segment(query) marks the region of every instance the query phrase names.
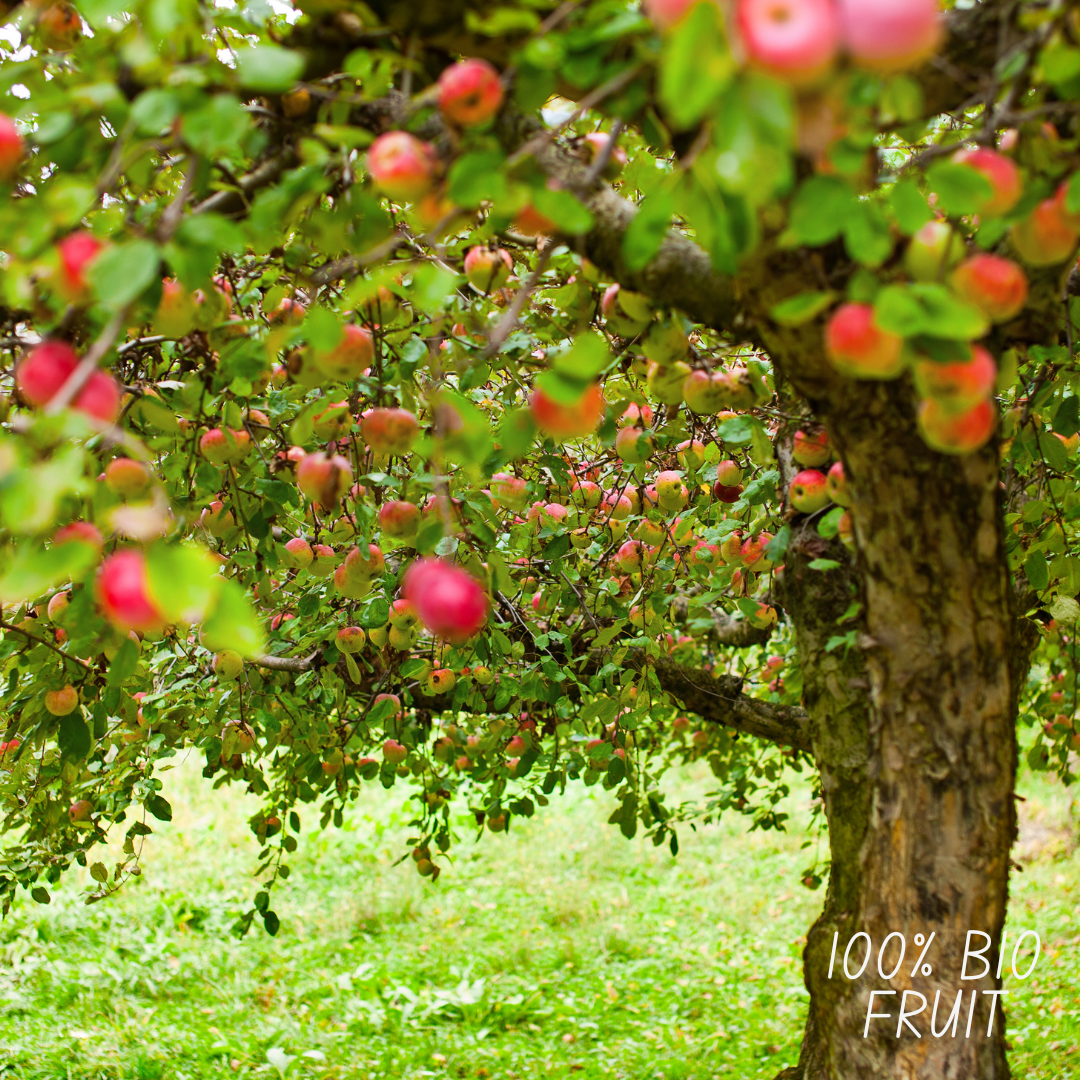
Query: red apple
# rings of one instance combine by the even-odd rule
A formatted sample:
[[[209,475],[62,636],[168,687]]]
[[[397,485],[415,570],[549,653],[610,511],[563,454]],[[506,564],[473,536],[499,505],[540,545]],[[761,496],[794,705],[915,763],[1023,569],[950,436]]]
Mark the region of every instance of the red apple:
[[[855,378],[878,379],[892,379],[900,374],[904,367],[903,338],[877,327],[873,308],[868,304],[849,303],[841,306],[831,317],[826,329],[825,338],[826,353],[835,368],[843,374]]]
[[[16,384],[24,399],[34,406],[45,406],[57,394],[77,368],[80,359],[68,344],[57,341],[48,341],[34,348],[17,366],[15,376]],[[94,372],[74,400],[73,407],[107,423],[113,423],[119,414],[121,396],[119,387],[111,376],[99,370]]]
[[[938,0],[838,0],[844,43],[848,51],[859,64],[876,71],[890,72],[912,68],[931,58],[941,43],[943,31]]]
[[[59,265],[59,274],[55,283],[57,294],[68,303],[77,304],[85,303],[88,298],[89,286],[85,275],[87,270],[104,248],[104,244],[86,231],[79,231],[69,235],[59,242],[57,246]]]
[[[950,279],[951,286],[958,294],[981,310],[995,323],[1006,322],[1013,318],[1023,309],[1028,297],[1028,282],[1023,270],[1011,260],[987,253],[979,253],[968,258],[957,267]]]
[[[513,271],[513,261],[509,253],[501,248],[494,250],[484,246],[473,246],[467,253],[464,260],[464,270],[469,283],[480,293],[487,295],[504,286]]]
[[[799,84],[815,80],[828,70],[839,48],[840,34],[840,20],[833,0],[738,0],[736,21],[746,54],[752,63],[783,81]]]
[[[817,470],[806,469],[797,474],[791,482],[789,489],[789,501],[792,507],[799,512],[811,514],[823,509],[829,502],[826,476]]]
[[[402,583],[402,595],[414,605],[424,626],[435,636],[456,644],[465,642],[479,631],[487,620],[487,599],[479,583],[464,570],[443,560],[426,558],[415,561],[407,570]]]
[[[647,428],[652,426],[654,414],[650,405],[646,404],[639,405],[635,403],[630,403],[616,423],[620,426],[633,425]]]
[[[997,377],[997,367],[993,358],[985,348],[975,345],[970,360],[941,363],[927,359],[917,360],[913,366],[914,381],[920,396],[932,399],[943,414],[953,415],[967,412],[992,395]]]
[[[297,484],[303,494],[312,502],[317,504],[325,510],[332,509],[339,501],[352,484],[353,474],[348,460],[339,455],[328,455],[322,452],[306,454],[297,466],[296,473]]]
[[[62,527],[55,532],[53,542],[58,545],[71,542],[78,542],[85,543],[100,550],[104,547],[104,538],[98,528],[89,522],[76,521]]]
[[[244,429],[239,430],[212,428],[201,436],[199,444],[200,453],[212,464],[221,465],[242,459],[252,449],[252,441],[248,432]]]
[[[308,541],[301,537],[293,537],[284,544],[282,562],[288,567],[298,569],[305,569],[310,566],[314,558],[314,553]]]
[[[317,353],[313,356],[314,364],[332,380],[351,382],[364,374],[370,367],[374,359],[374,344],[370,333],[362,327],[354,324],[348,324],[343,327],[343,338],[331,351],[322,353]]]
[[[406,747],[396,740],[392,739],[388,739],[384,743],[382,750],[384,760],[388,763],[395,766],[402,764],[408,758],[408,751]]]
[[[14,121],[5,114],[0,113],[0,181],[9,182],[17,173],[25,152],[24,141]]]
[[[130,548],[120,550],[107,557],[99,569],[95,585],[97,599],[106,617],[125,633],[132,630],[141,633],[157,633],[165,626],[165,619],[150,595],[148,573],[145,557],[140,550]]]
[[[496,115],[503,101],[503,88],[497,71],[486,59],[468,58],[445,69],[439,79],[439,106],[445,118],[451,123],[460,127],[471,126],[484,123]]]
[[[500,472],[493,475],[490,485],[491,496],[497,504],[506,509],[518,512],[524,509],[528,499],[528,485],[526,480],[504,472]]]
[[[369,543],[366,550],[355,546],[349,550],[341,567],[346,577],[354,581],[359,580],[366,580],[383,573],[385,569],[385,558],[381,550],[377,545]]]
[[[801,430],[797,431],[795,435],[792,456],[795,462],[801,465],[809,467],[815,467],[825,464],[832,456],[827,432],[823,429],[815,433],[809,434]]]
[[[68,812],[69,821],[73,824],[90,822],[92,818],[93,806],[88,800],[83,799],[72,802]]]
[[[369,171],[376,186],[390,198],[401,201],[415,201],[427,193],[433,185],[437,161],[433,147],[403,131],[394,131],[379,136],[370,147],[367,161]]]
[[[419,433],[419,424],[415,415],[411,412],[402,408],[376,408],[368,410],[362,414],[360,424],[362,437],[371,450],[376,454],[400,456],[408,452]]]
[[[338,650],[344,654],[355,654],[362,650],[366,640],[366,636],[362,628],[353,626],[339,628],[335,636],[334,642]]]
[[[576,403],[568,405],[556,402],[538,388],[533,392],[530,402],[530,409],[533,419],[541,431],[559,441],[570,440],[583,437],[593,433],[603,416],[606,405],[601,386],[594,384],[583,393]]]
[[[1022,192],[1022,183],[1019,170],[1013,160],[994,149],[983,147],[961,150],[952,156],[952,162],[966,165],[977,170],[990,182],[993,194],[979,205],[977,212],[983,219],[1007,214],[1018,202]]]
[[[953,413],[932,398],[920,403],[917,418],[920,432],[927,445],[940,452],[951,454],[966,454],[978,450],[988,442],[993,434],[995,423],[995,409],[991,399],[981,401],[966,412]]]

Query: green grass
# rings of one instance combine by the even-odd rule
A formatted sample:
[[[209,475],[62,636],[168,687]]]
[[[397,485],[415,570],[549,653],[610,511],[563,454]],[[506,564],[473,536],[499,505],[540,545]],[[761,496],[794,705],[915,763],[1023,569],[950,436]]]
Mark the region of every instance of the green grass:
[[[800,973],[800,947],[822,897],[801,887],[808,788],[797,786],[788,807],[796,823],[787,835],[748,833],[741,819],[684,834],[678,859],[607,826],[605,797],[578,790],[504,836],[462,837],[454,863],[434,886],[395,861],[407,831],[399,795],[371,791],[342,831],[308,832],[274,903],[284,925],[274,940],[257,931],[238,943],[227,930],[251,896],[254,846],[244,823],[255,804],[241,793],[212,793],[190,764],[170,774],[166,791],[177,817],[147,844],[143,877],[112,900],[86,908],[73,881],[54,891],[52,906],[21,905],[0,927],[0,1077],[171,1080],[257,1076],[377,1078],[466,1077],[658,1080],[771,1077],[796,1058],[806,1000]],[[1007,983],[1014,1074],[1027,1080],[1080,1076],[1080,868],[1069,793],[1049,783],[1029,781],[1009,932],[1036,927],[1048,949],[1025,984]],[[706,790],[707,778],[686,773],[683,790]]]

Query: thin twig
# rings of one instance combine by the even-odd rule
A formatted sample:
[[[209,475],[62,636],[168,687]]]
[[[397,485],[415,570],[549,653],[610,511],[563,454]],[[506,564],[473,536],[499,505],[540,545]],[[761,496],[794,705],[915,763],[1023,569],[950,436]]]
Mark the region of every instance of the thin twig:
[[[518,291],[502,319],[490,336],[488,343],[481,353],[481,359],[486,360],[497,353],[516,326],[525,304],[537,285],[546,267],[555,246],[554,242],[549,242],[540,252],[536,266],[524,286]]]

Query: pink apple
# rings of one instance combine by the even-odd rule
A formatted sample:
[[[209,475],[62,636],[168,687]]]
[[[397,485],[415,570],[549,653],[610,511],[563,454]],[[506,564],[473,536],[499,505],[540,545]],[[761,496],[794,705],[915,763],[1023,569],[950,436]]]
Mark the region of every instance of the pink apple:
[[[628,540],[622,544],[616,553],[614,561],[618,569],[625,574],[635,573],[641,571],[642,561],[642,554],[646,547],[638,540]]]
[[[848,51],[859,64],[872,70],[888,72],[912,68],[931,58],[941,43],[943,32],[939,0],[837,0],[841,18],[844,43]]]
[[[504,472],[499,472],[492,477],[490,488],[492,497],[499,506],[514,511],[520,511],[524,509],[528,499],[528,485],[526,480]]]
[[[376,186],[390,198],[401,201],[415,201],[427,193],[433,186],[437,160],[432,146],[403,131],[394,131],[379,136],[370,147],[367,161],[369,171]]]
[[[127,497],[142,495],[152,484],[152,475],[149,469],[144,463],[126,457],[115,458],[107,464],[104,472],[106,485],[115,493]]]
[[[830,499],[839,506],[847,507],[851,505],[851,496],[848,491],[843,464],[839,460],[831,466],[827,475],[827,489]]]
[[[387,535],[394,538],[403,539],[415,537],[420,518],[419,508],[415,504],[405,501],[396,500],[386,502],[380,507],[378,518],[380,529]]]
[[[565,404],[554,401],[540,388],[535,389],[530,400],[530,410],[534,421],[541,431],[559,441],[576,439],[592,434],[602,419],[606,406],[602,389],[597,383],[583,393],[574,404]]]
[[[388,739],[384,743],[382,751],[384,759],[388,764],[396,766],[401,764],[408,758],[408,751],[406,747],[396,740],[392,739]]]
[[[104,244],[86,231],[79,231],[69,235],[59,242],[57,246],[59,265],[59,273],[56,283],[56,291],[66,302],[75,304],[84,303],[88,297],[89,285],[86,279],[86,272],[104,248]]]
[[[827,432],[823,429],[812,434],[800,430],[795,433],[792,456],[795,462],[801,465],[809,467],[815,467],[825,464],[832,455]]]
[[[353,477],[352,469],[347,459],[339,455],[329,455],[319,452],[305,455],[298,465],[296,472],[297,484],[301,491],[309,500],[327,510],[334,507],[351,485]]]
[[[729,487],[733,488],[741,485],[743,477],[742,470],[734,460],[726,460],[720,462],[717,466],[717,479],[718,483],[725,487]]]
[[[502,103],[504,95],[498,72],[487,60],[470,58],[444,69],[439,79],[439,106],[445,118],[451,123],[460,127],[471,126],[485,123],[497,114]]]
[[[305,569],[310,566],[314,558],[314,553],[308,541],[301,537],[293,537],[284,544],[284,555],[282,561],[287,566],[298,569]]]
[[[414,604],[424,626],[437,637],[455,644],[463,643],[480,631],[487,618],[487,599],[479,583],[463,569],[440,559],[425,558],[416,561],[407,570],[402,583],[403,596]]]
[[[877,327],[873,308],[868,304],[849,303],[841,306],[832,316],[826,328],[825,343],[826,352],[834,367],[843,374],[854,378],[877,379],[892,379],[900,374],[904,367],[903,338]]]
[[[145,557],[141,550],[128,548],[116,552],[106,558],[99,569],[95,586],[97,599],[106,617],[116,626],[126,632],[132,630],[140,633],[158,632],[165,626],[165,619],[150,595],[148,573]]]
[[[55,532],[53,542],[58,545],[71,542],[80,542],[96,548],[100,551],[104,546],[104,538],[98,528],[89,522],[81,521],[76,521],[62,527]]]
[[[374,359],[374,344],[370,333],[364,328],[354,324],[348,324],[343,327],[343,339],[329,352],[316,353],[313,358],[315,365],[332,380],[338,381],[351,382],[363,375],[370,367]]]
[[[997,365],[988,351],[976,344],[969,360],[942,363],[927,359],[917,360],[912,368],[916,387],[922,397],[933,399],[940,413],[952,415],[967,412],[992,395],[997,377]]]
[[[210,464],[221,465],[242,459],[252,448],[251,435],[245,430],[234,430],[227,428],[212,428],[200,437],[199,450]]]
[[[1064,206],[1069,184],[1063,183],[1053,196],[1039,203],[1028,217],[1014,226],[1010,233],[1012,244],[1024,262],[1034,266],[1047,266],[1059,263],[1073,255],[1080,239],[1080,218],[1069,213]]]
[[[974,452],[986,444],[993,435],[996,417],[993,401],[989,399],[981,401],[966,412],[951,413],[935,400],[929,399],[920,403],[917,416],[919,430],[926,444],[939,452],[959,455]]]
[[[799,84],[815,80],[828,70],[838,51],[840,39],[840,21],[834,0],[738,0],[736,21],[745,51],[752,63],[783,81]]]
[[[910,240],[904,256],[904,267],[917,282],[935,282],[945,280],[950,269],[966,255],[966,248],[962,237],[945,221],[930,221],[920,228]]]
[[[15,376],[16,385],[26,401],[35,406],[45,406],[55,397],[78,366],[79,358],[68,344],[57,341],[47,341],[37,347],[17,365]],[[106,423],[113,423],[119,414],[121,397],[119,386],[110,375],[99,370],[93,372],[74,400],[73,407]]]
[[[408,452],[419,433],[419,424],[415,414],[403,408],[376,408],[365,411],[362,415],[360,423],[362,438],[375,454],[399,456]]]

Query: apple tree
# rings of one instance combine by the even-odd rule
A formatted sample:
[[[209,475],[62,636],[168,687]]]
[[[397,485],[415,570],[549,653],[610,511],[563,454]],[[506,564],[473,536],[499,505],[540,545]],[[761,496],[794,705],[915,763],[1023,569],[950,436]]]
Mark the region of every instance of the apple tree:
[[[424,877],[447,873],[462,833],[510,830],[574,781],[607,791],[613,826],[677,850],[679,831],[727,811],[776,829],[788,768],[812,771],[831,853],[802,880],[828,886],[804,954],[810,1004],[797,1078],[1009,1076],[995,956],[1006,912],[1019,738],[1030,765],[1071,779],[1080,737],[1076,706],[1080,403],[1075,350],[1080,232],[1080,26],[1074,6],[1031,0],[643,0],[221,0],[29,0],[6,8],[0,39],[0,416],[0,790],[8,839],[0,855],[3,909],[24,890],[40,904],[73,863],[89,867],[97,902],[137,874],[144,839],[172,813],[159,777],[183,752],[203,760],[208,792],[239,783],[262,801],[250,824],[260,855],[252,905],[236,928],[279,926],[270,899],[305,826],[332,826],[366,787],[403,785],[416,809],[401,854]],[[870,991],[940,993],[948,1008],[962,987],[976,1017],[968,1037],[931,1039],[864,1025]],[[855,936],[936,935],[932,974],[829,978],[831,947]],[[706,760],[717,782],[705,806],[684,801],[664,776],[672,762]],[[994,939],[988,974],[960,981],[967,932]],[[98,844],[122,836],[124,858],[107,864]]]

